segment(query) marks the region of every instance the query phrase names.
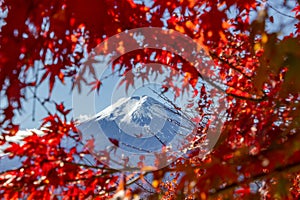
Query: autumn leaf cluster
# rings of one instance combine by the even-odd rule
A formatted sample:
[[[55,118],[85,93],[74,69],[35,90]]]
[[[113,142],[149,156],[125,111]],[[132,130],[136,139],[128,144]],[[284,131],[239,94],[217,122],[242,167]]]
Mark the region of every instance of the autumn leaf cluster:
[[[158,199],[298,199],[300,195],[300,117],[299,113],[300,89],[299,69],[300,45],[300,1],[220,0],[172,0],[155,0],[151,1],[115,0],[46,0],[42,1],[28,0],[5,0],[1,3],[0,62],[0,128],[1,132],[0,141],[1,146],[7,145],[5,152],[9,158],[20,159],[21,166],[0,172],[0,195],[7,199],[69,199],[73,198],[86,199],[105,199],[118,196],[131,199],[140,197]],[[219,139],[213,150],[205,158],[199,159],[196,145],[188,154],[166,167],[153,172],[146,169],[136,172],[122,172],[109,168],[92,157],[87,149],[81,142],[70,109],[52,96],[56,86],[71,81],[72,87],[65,90],[80,89],[80,84],[87,84],[92,91],[96,90],[101,95],[102,80],[94,76],[92,80],[76,81],[80,66],[86,57],[96,46],[110,37],[126,30],[141,27],[162,27],[175,30],[188,36],[202,45],[208,55],[213,61],[215,66],[214,70],[201,71],[211,78],[212,84],[226,94],[226,120]],[[135,77],[147,82],[147,75],[151,73],[161,73],[164,68],[148,69],[137,77],[130,73],[136,64],[156,61],[180,72],[185,78],[181,88],[171,88],[172,79],[166,81],[162,89],[174,89],[176,96],[180,96],[189,84],[193,89],[194,95],[208,101],[198,103],[199,110],[204,109],[212,95],[204,88],[198,87],[196,83],[202,76],[191,63],[187,62],[179,56],[172,56],[170,52],[152,49],[145,49],[128,53],[114,61],[112,67],[119,72],[127,88],[133,86]],[[20,143],[8,141],[8,138],[16,134],[21,124],[16,120],[16,116],[24,109],[23,105],[24,101],[35,101],[46,113],[41,122],[42,135],[33,132]],[[48,96],[40,96],[38,90],[43,84],[47,84]],[[152,61],[149,57],[154,51],[156,56]],[[279,27],[275,31],[267,27]],[[288,23],[278,24],[281,19]],[[288,9],[290,13],[281,11]],[[292,27],[286,30],[284,26]]]

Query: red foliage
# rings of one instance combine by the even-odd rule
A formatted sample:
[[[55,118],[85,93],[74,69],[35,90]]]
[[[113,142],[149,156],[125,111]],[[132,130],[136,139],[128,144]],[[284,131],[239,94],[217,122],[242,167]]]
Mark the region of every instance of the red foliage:
[[[0,172],[0,195],[7,199],[67,199],[71,198],[86,199],[106,199],[115,196],[132,198],[142,194],[148,198],[176,199],[298,199],[300,191],[300,156],[300,128],[299,117],[300,83],[299,79],[300,35],[300,2],[288,6],[286,1],[281,2],[283,10],[293,7],[291,14],[286,14],[267,3],[254,0],[223,0],[201,1],[182,0],[178,1],[154,0],[145,5],[144,1],[122,0],[86,0],[46,0],[42,1],[26,0],[4,0],[1,4],[1,15],[5,23],[1,22],[0,53],[0,129],[2,133],[0,137],[0,146],[8,145],[4,152],[11,158],[21,158],[21,167]],[[199,159],[196,146],[189,152],[186,159],[180,158],[171,165],[153,172],[145,166],[138,175],[130,172],[123,174],[102,164],[96,160],[88,164],[84,158],[91,156],[88,150],[94,147],[94,141],[90,140],[86,146],[81,144],[74,121],[69,119],[71,109],[66,109],[64,104],[51,97],[57,81],[63,82],[76,79],[78,70],[87,53],[107,38],[118,33],[135,28],[149,26],[173,29],[185,34],[203,45],[205,49],[216,65],[215,70],[207,69],[202,72],[207,77],[212,77],[213,86],[223,91],[227,96],[219,102],[227,102],[226,121],[214,150],[203,158]],[[112,63],[112,71],[119,71],[126,90],[134,84],[137,78],[147,83],[149,74],[162,74],[163,67],[151,68],[146,66],[138,77],[131,71],[137,63],[145,64],[155,61],[173,69],[162,85],[163,93],[172,89],[177,98],[192,86],[195,98],[200,97],[205,103],[198,102],[199,115],[193,121],[199,122],[202,110],[210,106],[209,95],[206,89],[197,85],[202,76],[193,65],[182,58],[167,51],[147,48],[122,55]],[[33,133],[20,143],[6,140],[18,132],[19,126],[14,120],[17,114],[23,109],[22,101],[28,100],[28,91],[45,109],[48,115],[43,118],[41,126],[42,134]],[[268,30],[268,23],[275,27],[276,16],[268,16],[271,8],[282,17],[293,18],[294,29],[283,37]],[[82,84],[90,85],[90,91],[96,90],[101,94],[102,81],[96,77],[92,80],[84,80],[74,83],[73,88]],[[38,94],[36,89],[48,80],[49,97],[45,99]],[[184,75],[181,89],[173,84],[174,72]],[[53,104],[55,109],[50,112],[45,103]],[[119,141],[110,139],[118,147]],[[70,141],[70,146],[62,145],[66,141]],[[90,73],[95,75],[90,66]],[[255,20],[249,20],[256,15]],[[107,47],[114,49],[114,45]]]

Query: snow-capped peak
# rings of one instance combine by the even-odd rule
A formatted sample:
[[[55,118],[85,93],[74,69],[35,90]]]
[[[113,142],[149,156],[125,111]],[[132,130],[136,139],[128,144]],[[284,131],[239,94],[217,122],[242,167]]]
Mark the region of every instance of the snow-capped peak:
[[[106,118],[112,120],[116,120],[122,123],[127,123],[127,124],[131,123],[135,124],[137,123],[141,125],[147,125],[147,122],[149,122],[155,117],[164,116],[163,107],[165,107],[164,105],[153,98],[148,96],[136,96],[128,98],[122,98],[112,105],[108,107],[99,113],[98,114],[97,121]]]
[[[117,164],[126,156],[130,156],[130,161],[125,165],[137,166],[140,161],[140,154],[149,156],[145,164],[152,165],[156,159],[155,155],[168,149],[173,157],[173,151],[177,154],[181,154],[181,147],[186,137],[194,127],[189,127],[189,120],[183,117],[181,113],[148,96],[135,96],[133,97],[120,99],[100,112],[93,118],[84,122],[80,123],[77,127],[81,135],[81,138],[84,144],[90,144],[90,141],[93,141],[93,145],[89,146],[89,149],[95,157],[104,163],[111,164],[118,169],[125,166]]]

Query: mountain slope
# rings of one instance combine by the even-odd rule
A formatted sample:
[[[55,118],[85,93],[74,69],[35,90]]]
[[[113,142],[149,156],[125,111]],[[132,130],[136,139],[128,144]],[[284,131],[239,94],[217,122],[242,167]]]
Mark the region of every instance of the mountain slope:
[[[167,148],[169,153],[180,152],[185,137],[194,129],[190,121],[181,116],[179,112],[168,107],[151,97],[146,96],[136,97],[123,98],[100,112],[93,118],[82,123],[77,127],[80,131],[82,140],[86,144],[91,144],[87,147],[102,161],[107,162],[114,157],[116,162],[126,157],[130,158],[131,164],[136,166],[140,155],[145,155],[153,157],[147,161],[154,163],[155,155],[162,153]]]

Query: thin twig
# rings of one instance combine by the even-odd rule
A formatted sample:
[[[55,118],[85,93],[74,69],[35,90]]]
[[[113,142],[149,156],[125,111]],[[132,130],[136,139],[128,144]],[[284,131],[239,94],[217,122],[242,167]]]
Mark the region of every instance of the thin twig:
[[[152,191],[144,187],[143,185],[136,182],[135,184],[137,185],[145,191],[149,193],[156,194],[157,192],[156,191]]]
[[[266,100],[267,98],[267,96],[265,92],[263,91],[262,90],[263,94],[261,97],[254,97],[252,94],[251,97],[247,97],[234,94],[228,92],[216,84],[214,82],[207,79],[203,79],[207,82],[214,87],[221,91],[225,94],[229,96],[233,97],[237,99],[244,100],[248,100],[256,102],[261,102]]]
[[[32,116],[32,121],[35,121],[36,103],[37,93],[38,85],[37,85],[34,87],[33,96],[33,101]],[[35,82],[37,83],[38,81],[38,74],[39,70],[34,68],[35,74]]]
[[[159,93],[154,90],[153,89],[149,87],[150,90],[164,100],[173,106],[174,109],[176,109],[176,111],[169,109],[167,109],[177,115],[181,115],[182,116],[194,126],[196,126],[196,125],[191,119],[192,117],[187,116],[187,114],[182,111],[180,107],[179,107],[167,97],[162,93]]]
[[[253,77],[246,75],[248,74],[245,74],[242,70],[237,68],[230,63],[226,60],[220,57],[215,53],[211,51],[209,53],[211,57],[217,59],[223,63],[224,63],[230,67],[231,68],[238,72],[248,79],[250,79]]]
[[[50,115],[51,114],[50,110],[46,107],[44,102],[37,96],[33,97],[38,101],[43,108],[48,112],[46,113]],[[34,96],[34,91],[30,88],[29,89],[33,94]]]
[[[266,5],[272,9],[279,14],[280,14],[286,17],[294,19],[298,19],[296,17],[286,14],[277,9],[270,4],[271,3],[266,2]]]

